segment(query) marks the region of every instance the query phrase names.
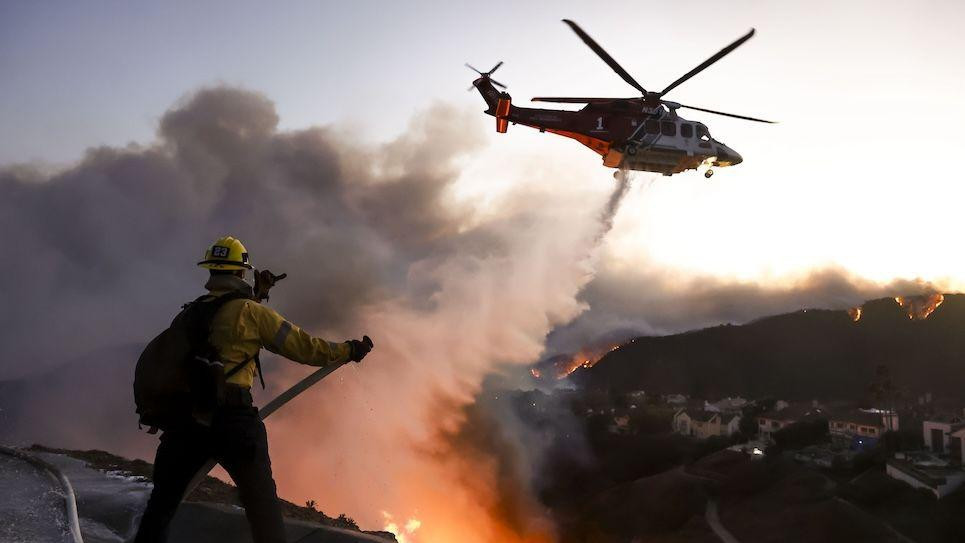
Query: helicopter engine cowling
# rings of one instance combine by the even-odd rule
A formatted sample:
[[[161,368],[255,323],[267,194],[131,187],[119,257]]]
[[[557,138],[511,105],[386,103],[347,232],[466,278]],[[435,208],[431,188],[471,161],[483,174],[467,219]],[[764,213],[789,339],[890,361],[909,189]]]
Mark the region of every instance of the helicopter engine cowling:
[[[495,113],[496,121],[496,129],[498,133],[506,133],[508,128],[509,122],[507,116],[509,115],[511,108],[511,97],[505,92],[500,94],[497,104]]]

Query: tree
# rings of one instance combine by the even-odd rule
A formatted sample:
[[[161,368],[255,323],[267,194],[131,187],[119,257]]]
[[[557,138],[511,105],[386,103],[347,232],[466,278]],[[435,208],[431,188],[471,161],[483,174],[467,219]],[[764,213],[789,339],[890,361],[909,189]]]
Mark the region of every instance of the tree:
[[[779,450],[789,450],[800,449],[808,446],[826,441],[829,435],[828,420],[820,418],[818,419],[800,421],[792,424],[779,430],[773,434],[773,438]]]
[[[899,392],[892,380],[889,367],[883,364],[877,366],[875,370],[875,377],[868,387],[868,392],[870,397],[875,404],[871,407],[885,407],[894,414],[895,408]],[[885,419],[886,427],[888,431],[894,430],[894,416],[887,416]]]

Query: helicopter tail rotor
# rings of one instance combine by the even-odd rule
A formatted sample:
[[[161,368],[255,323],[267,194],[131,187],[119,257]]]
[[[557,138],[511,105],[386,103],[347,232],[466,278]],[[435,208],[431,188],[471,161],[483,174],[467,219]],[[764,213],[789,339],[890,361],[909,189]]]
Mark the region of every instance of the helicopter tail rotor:
[[[501,88],[506,89],[505,85],[491,78],[491,74],[497,70],[503,63],[503,61],[499,61],[493,68],[486,72],[482,72],[466,62],[465,64],[466,67],[474,71],[482,77],[488,80],[496,86]],[[472,85],[468,90],[472,91]]]
[[[496,129],[498,133],[505,133],[510,123],[509,117],[512,111],[511,97],[505,90],[498,91],[495,86],[505,89],[504,85],[492,79],[491,74],[497,70],[504,63],[500,61],[487,72],[482,72],[466,62],[465,66],[479,74],[480,78],[474,81],[469,91],[476,87],[489,107],[485,112],[496,117]]]

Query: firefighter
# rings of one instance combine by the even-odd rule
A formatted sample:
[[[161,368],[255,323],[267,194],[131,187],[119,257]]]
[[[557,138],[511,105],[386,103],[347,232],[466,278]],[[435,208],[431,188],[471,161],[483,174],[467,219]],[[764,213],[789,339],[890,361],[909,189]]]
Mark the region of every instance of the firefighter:
[[[283,522],[271,469],[266,430],[253,404],[250,390],[256,373],[261,377],[257,354],[263,348],[299,363],[315,366],[325,366],[353,361],[359,363],[371,349],[371,342],[355,340],[336,343],[313,337],[274,311],[252,299],[251,285],[244,280],[246,271],[252,269],[245,246],[236,238],[224,237],[214,242],[198,265],[211,271],[205,287],[214,298],[239,292],[246,294],[224,303],[212,317],[209,340],[224,366],[224,394],[207,426],[191,418],[165,429],[161,436],[155,459],[153,475],[154,486],[135,539],[136,543],[166,541],[169,524],[192,477],[211,459],[217,460],[235,482],[256,543],[280,543],[285,541]]]

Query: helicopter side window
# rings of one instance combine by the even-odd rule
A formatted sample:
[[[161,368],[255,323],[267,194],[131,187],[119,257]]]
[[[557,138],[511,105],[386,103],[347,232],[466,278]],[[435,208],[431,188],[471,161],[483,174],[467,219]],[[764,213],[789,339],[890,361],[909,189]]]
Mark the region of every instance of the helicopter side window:
[[[701,125],[697,125],[697,135],[701,141],[709,141],[709,134],[705,126]]]
[[[671,121],[661,121],[661,131],[662,135],[671,137],[676,136],[676,124]]]
[[[660,134],[660,122],[656,120],[652,119],[645,120],[645,132],[648,134]]]
[[[693,138],[693,125],[686,123],[682,123],[680,130],[681,136],[685,138]]]

